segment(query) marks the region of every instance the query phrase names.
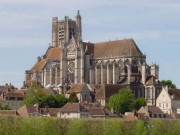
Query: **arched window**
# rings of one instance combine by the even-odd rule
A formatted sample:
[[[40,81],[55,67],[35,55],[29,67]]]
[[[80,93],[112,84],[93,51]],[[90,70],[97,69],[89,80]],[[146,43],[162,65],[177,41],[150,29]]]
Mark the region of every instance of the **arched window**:
[[[124,73],[126,73],[127,75],[128,71],[128,67],[126,65],[124,68]]]
[[[131,68],[132,70],[131,69],[132,73],[138,73],[139,72],[138,67],[137,61],[133,61]]]

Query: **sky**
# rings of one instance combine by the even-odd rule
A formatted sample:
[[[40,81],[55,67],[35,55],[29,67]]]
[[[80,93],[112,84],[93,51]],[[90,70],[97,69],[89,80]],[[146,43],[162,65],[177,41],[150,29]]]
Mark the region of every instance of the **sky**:
[[[180,89],[180,78],[179,80],[180,72],[180,25],[180,0],[65,0],[7,0],[0,0],[0,62],[1,60],[0,69],[0,85],[7,83],[11,83],[19,88],[23,85],[25,69],[26,70],[30,69],[37,60],[37,57],[43,55],[51,42],[51,37],[52,17],[58,17],[60,21],[64,16],[68,16],[74,20],[78,10],[79,8],[82,19],[82,33],[84,41],[98,42],[129,38],[133,38],[136,43],[143,53],[146,54],[148,64],[157,63],[160,67],[160,80],[172,80]]]

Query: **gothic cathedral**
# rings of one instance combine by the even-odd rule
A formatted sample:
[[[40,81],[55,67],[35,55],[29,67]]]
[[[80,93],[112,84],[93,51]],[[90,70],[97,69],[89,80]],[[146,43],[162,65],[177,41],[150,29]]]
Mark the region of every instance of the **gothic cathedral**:
[[[67,89],[77,84],[82,83],[98,85],[108,84],[115,85],[127,86],[133,90],[136,97],[145,97],[149,104],[155,104],[155,99],[160,91],[161,87],[159,83],[159,66],[153,63],[150,67],[146,62],[146,55],[144,55],[138,47],[133,39],[127,39],[95,43],[88,42],[84,42],[82,38],[82,29],[81,16],[78,10],[75,20],[73,20],[66,16],[63,20],[58,20],[57,16],[52,18],[52,42],[45,53],[45,54],[40,57],[38,57],[37,61],[31,69],[26,71],[24,86],[28,88],[34,84],[40,84],[44,87],[48,87],[60,89],[61,91],[60,93],[66,92]]]

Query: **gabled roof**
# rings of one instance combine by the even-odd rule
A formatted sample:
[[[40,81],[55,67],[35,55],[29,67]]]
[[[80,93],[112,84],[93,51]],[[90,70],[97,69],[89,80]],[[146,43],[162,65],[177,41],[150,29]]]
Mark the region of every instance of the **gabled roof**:
[[[88,88],[87,84],[83,83],[79,83],[77,84],[76,84],[66,92],[69,93],[73,93],[71,92],[77,93],[81,93],[81,91],[90,91],[89,86]]]
[[[46,60],[44,59],[40,59],[42,60],[37,61],[34,66],[29,70],[32,72],[37,72],[42,70],[46,63]]]
[[[103,84],[101,88],[97,91],[96,95],[96,99],[107,99],[108,98],[119,91],[121,89],[125,87],[121,85],[119,85],[115,84],[117,85],[111,84]]]
[[[161,109],[155,106],[147,106],[148,110],[149,113],[154,114],[165,114],[160,110]]]
[[[162,83],[156,78],[157,77],[150,75],[152,76],[147,77],[146,81],[146,85],[158,85]]]
[[[95,43],[94,48],[94,58],[102,58],[109,57],[126,56],[143,56],[142,52],[140,50],[136,44],[133,39],[122,39],[124,40],[109,41],[107,42]]]
[[[168,92],[170,96],[173,96],[174,100],[180,100],[180,89],[169,89]]]
[[[30,104],[26,105],[25,105],[18,109],[17,112],[20,116],[27,117],[34,115],[37,115],[38,113],[38,112],[35,107],[34,105]]]
[[[58,59],[59,61],[60,57],[60,52],[61,52],[60,48],[56,47],[49,47],[46,52],[44,56],[38,60],[35,64],[30,70],[30,72],[36,72],[41,71],[46,64],[47,60],[50,59]]]
[[[155,106],[147,106],[143,107],[143,105],[138,111],[138,115],[139,113],[142,114],[147,114],[145,115],[150,114],[165,114],[160,110],[161,109]]]
[[[88,109],[89,114],[93,117],[94,116],[98,116],[105,117],[105,113],[103,109],[99,108],[95,108],[97,109]]]
[[[86,111],[84,112],[88,111],[79,103],[68,103],[66,104],[61,108],[60,109],[61,114],[62,113],[66,113],[77,112],[77,113],[82,111]]]
[[[57,117],[57,113],[59,112],[60,108],[40,108],[40,111],[41,115],[48,115],[48,114],[52,117]]]
[[[60,59],[60,53],[61,51],[59,47],[53,47],[49,48],[46,54],[44,55],[46,55],[46,59]]]

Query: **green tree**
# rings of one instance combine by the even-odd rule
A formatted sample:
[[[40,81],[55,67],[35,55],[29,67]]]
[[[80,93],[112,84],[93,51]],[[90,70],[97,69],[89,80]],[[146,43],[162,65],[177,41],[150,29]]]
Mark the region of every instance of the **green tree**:
[[[0,110],[11,110],[11,109],[9,105],[0,103]]]
[[[161,83],[165,86],[166,85],[170,88],[176,88],[176,85],[174,83],[173,84],[171,80],[162,80]]]
[[[125,112],[132,111],[133,109],[134,100],[134,96],[132,92],[132,90],[128,89],[124,89],[120,90],[117,94],[112,95],[109,100],[109,104],[108,102],[109,107],[113,109],[115,113],[120,114],[118,113],[124,114]]]
[[[67,103],[68,101],[68,100],[65,96],[61,94],[62,95],[50,95],[41,97],[38,102],[40,106],[40,107],[44,107],[57,108],[61,107]]]
[[[33,88],[28,89],[25,95],[25,97],[22,104],[24,105],[25,104],[34,104],[39,102],[39,99],[47,95],[44,91],[42,87],[42,86],[37,85],[35,86],[31,87]]]
[[[135,110],[139,110],[142,106],[146,106],[146,102],[144,98],[139,98],[135,100],[134,108]]]
[[[76,103],[79,102],[78,98],[76,94],[77,93],[72,92],[71,94],[70,92],[69,100],[68,101],[72,103]]]

